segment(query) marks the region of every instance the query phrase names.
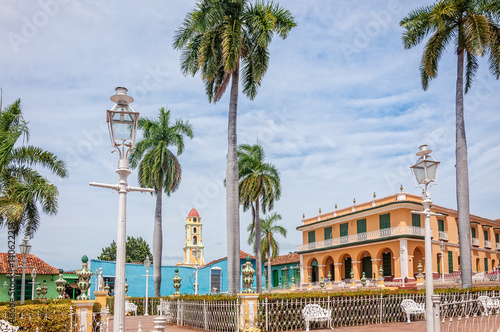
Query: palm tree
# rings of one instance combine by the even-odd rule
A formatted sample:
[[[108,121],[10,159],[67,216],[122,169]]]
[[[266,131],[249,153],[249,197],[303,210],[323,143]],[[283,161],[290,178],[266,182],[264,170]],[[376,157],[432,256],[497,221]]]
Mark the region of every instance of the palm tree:
[[[473,81],[478,68],[477,57],[489,53],[490,72],[498,79],[500,75],[500,2],[493,0],[441,0],[432,5],[416,9],[399,23],[405,30],[403,36],[404,48],[409,49],[420,43],[427,35],[432,34],[425,46],[420,66],[422,86],[425,91],[428,87],[429,80],[437,77],[438,71],[438,63],[446,47],[451,43],[457,56],[456,107],[456,167],[457,201],[462,283],[462,288],[470,288],[472,284],[472,268],[471,257],[469,203],[469,192],[466,137],[464,122],[463,94],[468,92]]]
[[[38,208],[39,204],[43,212],[49,215],[57,214],[58,203],[57,201],[58,193],[57,187],[39,172],[31,167],[36,166],[42,166],[61,178],[67,177],[66,165],[53,154],[38,147],[29,145],[23,145],[17,146],[21,137],[27,142],[29,135],[28,127],[22,116],[21,103],[19,99],[0,112],[0,226],[6,226],[13,230],[15,235],[23,231],[26,236],[32,237],[40,225],[40,217]]]
[[[284,237],[286,237],[287,231],[283,226],[277,224],[278,221],[282,220],[282,215],[274,213],[261,220],[260,218],[261,238],[262,236],[261,251],[262,251],[261,258],[264,259],[267,257],[268,267],[268,287],[269,293],[272,289],[271,276],[271,259],[279,255],[279,245],[275,238],[275,234],[280,234]],[[254,243],[256,237],[249,234],[248,243],[250,245]],[[249,232],[253,227],[253,223],[246,228]],[[257,253],[256,256],[257,259]]]
[[[142,187],[151,187],[155,190],[156,200],[155,215],[153,237],[153,278],[155,289],[155,297],[160,297],[161,277],[162,247],[162,192],[164,192],[169,196],[178,189],[181,179],[181,166],[177,157],[183,153],[184,149],[184,135],[193,139],[193,133],[192,126],[189,122],[178,119],[173,123],[170,122],[170,110],[166,110],[162,106],[157,119],[140,118],[138,122],[138,128],[143,130],[143,139],[136,144],[136,148],[134,154],[129,157],[130,164],[133,170],[139,166],[138,181]],[[173,146],[177,148],[177,154],[175,154],[168,149]]]
[[[279,172],[273,164],[264,162],[265,156],[263,148],[257,144],[252,146],[247,144],[239,145],[238,152],[239,186],[240,202],[243,206],[245,212],[251,207],[252,213],[252,226],[250,232],[250,236],[255,236],[256,273],[257,285],[257,293],[262,293],[262,268],[261,241],[260,218],[260,206],[265,214],[267,209],[272,210],[274,206],[274,201],[280,199],[281,191]]]
[[[227,226],[228,290],[229,294],[235,294],[239,288],[239,250],[240,246],[238,184],[237,143],[236,123],[237,119],[238,89],[241,69],[242,76],[243,92],[249,99],[254,99],[269,65],[269,45],[275,33],[285,40],[290,30],[296,25],[290,12],[282,8],[277,4],[260,2],[252,5],[249,0],[200,0],[193,11],[188,13],[183,23],[176,33],[173,45],[175,49],[181,50],[181,68],[184,74],[195,75],[199,70],[210,102],[218,102],[231,81],[231,87],[228,117],[228,147],[226,177],[226,210]]]

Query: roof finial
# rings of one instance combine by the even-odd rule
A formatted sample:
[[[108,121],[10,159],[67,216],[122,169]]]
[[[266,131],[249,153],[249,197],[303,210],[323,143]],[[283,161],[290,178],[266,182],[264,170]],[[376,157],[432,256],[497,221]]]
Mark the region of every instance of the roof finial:
[[[376,193],[374,191],[373,196],[374,201],[376,198]]]
[[[319,208],[319,214],[321,214],[321,208]]]
[[[400,187],[400,191],[403,192],[403,186],[401,183]]]
[[[353,202],[354,206],[356,203],[356,199],[354,197]]]
[[[304,212],[302,218],[305,219],[305,215]]]

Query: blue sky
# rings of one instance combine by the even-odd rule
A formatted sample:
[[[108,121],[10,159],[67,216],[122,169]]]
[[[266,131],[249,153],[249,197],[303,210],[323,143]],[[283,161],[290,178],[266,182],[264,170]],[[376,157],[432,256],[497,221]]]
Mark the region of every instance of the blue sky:
[[[126,86],[135,101],[131,106],[143,116],[155,117],[160,107],[169,107],[174,117],[190,121],[194,125],[195,139],[186,141],[186,151],[179,158],[184,170],[180,190],[164,200],[164,263],[171,264],[182,259],[185,217],[190,208],[195,207],[203,218],[206,261],[226,256],[225,190],[222,185],[226,165],[228,95],[216,104],[209,104],[199,77],[184,77],[180,70],[179,52],[171,48],[173,35],[188,11],[194,8],[195,1],[134,1],[20,0],[3,2],[0,14],[0,83],[4,107],[20,97],[31,131],[30,142],[53,152],[66,161],[71,176],[62,180],[51,177],[60,189],[59,212],[55,217],[42,216],[42,225],[32,241],[34,253],[55,267],[67,269],[79,268],[82,254],[94,259],[116,236],[118,198],[115,191],[88,186],[89,182],[117,183],[117,154],[112,154],[105,122],[105,111],[114,105],[109,99],[116,86]],[[282,174],[282,199],[274,206],[288,230],[287,239],[280,239],[281,253],[293,252],[301,241],[301,234],[295,230],[302,217],[332,210],[336,202],[340,208],[371,200],[374,191],[379,198],[396,193],[402,183],[406,192],[418,194],[409,170],[419,145],[426,143],[434,150],[433,156],[442,162],[437,186],[431,188],[434,203],[455,209],[455,102],[456,56],[450,47],[440,62],[439,75],[425,92],[421,88],[418,68],[423,45],[404,51],[399,21],[415,7],[431,4],[431,1],[309,1],[287,0],[279,3],[295,15],[297,25],[286,40],[276,39],[272,42],[270,67],[256,98],[252,102],[240,94],[238,112],[238,142],[253,144],[258,139],[266,151],[266,160],[276,165]],[[492,219],[500,218],[498,207],[500,168],[498,161],[500,146],[499,83],[489,74],[486,59],[482,59],[476,82],[465,99],[466,125],[469,152],[470,206],[473,214]],[[133,192],[128,195],[127,235],[144,237],[151,245],[155,198],[150,195]],[[250,251],[245,230],[251,218],[250,213],[240,213],[242,250]],[[7,230],[1,229],[0,250],[7,251]],[[131,185],[137,185],[135,170],[128,180]]]

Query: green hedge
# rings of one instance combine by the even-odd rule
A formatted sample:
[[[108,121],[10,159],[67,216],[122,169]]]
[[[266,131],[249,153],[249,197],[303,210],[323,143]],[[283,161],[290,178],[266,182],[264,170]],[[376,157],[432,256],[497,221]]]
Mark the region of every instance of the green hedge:
[[[43,303],[32,301],[23,305],[16,306],[16,318],[15,325],[20,327],[24,331],[36,332],[37,327],[40,331],[49,332],[57,332],[69,330],[71,323],[71,316],[70,312],[71,300],[65,300],[57,301],[53,300],[48,300],[47,302]],[[0,317],[5,317],[8,319],[10,312],[9,302],[4,302],[0,304]]]

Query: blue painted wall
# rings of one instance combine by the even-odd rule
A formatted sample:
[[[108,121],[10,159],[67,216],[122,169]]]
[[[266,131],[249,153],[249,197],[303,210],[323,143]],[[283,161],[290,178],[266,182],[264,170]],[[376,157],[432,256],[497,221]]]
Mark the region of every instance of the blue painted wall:
[[[182,278],[180,292],[183,294],[194,294],[195,272],[195,267],[171,266],[162,266],[162,271],[161,296],[167,296],[171,295],[175,292],[172,279],[175,274],[175,269],[179,269],[179,276]],[[126,278],[129,286],[127,295],[134,297],[144,297],[146,286],[146,270],[142,264],[128,263],[126,266]],[[221,269],[221,289],[218,293],[226,293],[228,290],[227,265],[227,259],[223,259],[210,265],[207,265],[198,269],[199,294],[206,294],[210,293],[210,272],[211,268],[217,267]],[[115,277],[115,262],[102,261],[91,259],[89,268],[94,272],[102,267],[104,277]],[[153,267],[151,266],[149,270],[148,296],[154,296]],[[93,275],[91,279],[91,298],[94,299],[93,293],[96,289],[96,276]],[[240,266],[246,263],[246,259],[240,259]],[[252,258],[252,265],[255,270],[255,260]],[[254,281],[253,288],[256,288],[256,279],[254,275]],[[240,288],[242,287],[241,282],[241,273],[240,276]]]

